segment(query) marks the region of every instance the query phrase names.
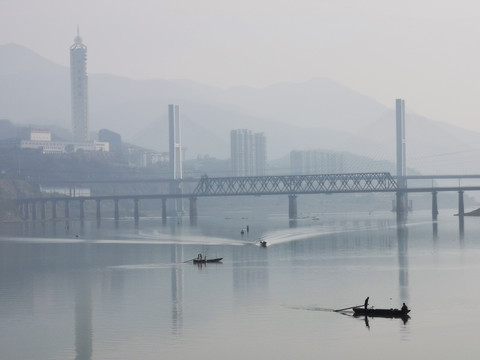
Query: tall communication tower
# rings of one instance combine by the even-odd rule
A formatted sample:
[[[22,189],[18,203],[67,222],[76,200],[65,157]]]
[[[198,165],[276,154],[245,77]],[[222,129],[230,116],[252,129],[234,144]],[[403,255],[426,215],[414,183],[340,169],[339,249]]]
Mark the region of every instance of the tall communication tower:
[[[88,79],[86,66],[87,54],[87,48],[82,42],[79,32],[79,28],[77,26],[77,35],[74,40],[74,44],[70,48],[71,91],[71,105],[72,123],[73,141],[84,142],[89,140],[89,128],[88,105]]]

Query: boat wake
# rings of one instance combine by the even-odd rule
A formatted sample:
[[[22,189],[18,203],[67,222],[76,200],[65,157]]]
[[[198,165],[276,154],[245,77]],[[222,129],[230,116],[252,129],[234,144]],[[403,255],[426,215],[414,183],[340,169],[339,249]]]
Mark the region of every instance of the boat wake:
[[[383,228],[389,230],[383,226],[370,225],[359,227],[358,225],[350,227],[345,227],[345,225],[339,226],[333,226],[324,225],[320,226],[312,226],[300,228],[293,228],[269,232],[264,235],[260,238],[260,241],[266,241],[268,245],[278,244],[301,240],[327,235],[363,231],[374,231]]]
[[[172,263],[168,264],[145,264],[129,265],[125,265],[109,266],[108,268],[112,270],[147,270],[166,269],[170,269],[173,267],[177,267],[183,264],[175,263]]]
[[[312,306],[305,306],[299,307],[285,306],[288,308],[296,310],[315,311],[331,312],[335,312],[336,311],[335,309],[327,308]]]
[[[314,237],[317,236],[327,234],[330,232],[324,229],[314,228],[302,228],[300,229],[294,229],[282,230],[270,232],[262,236],[260,240],[262,241],[266,241],[268,245],[285,243]]]
[[[110,243],[118,242],[116,243],[149,244],[162,244],[169,245],[173,244],[190,245],[223,245],[240,246],[252,243],[249,241],[244,241],[228,238],[189,234],[167,234],[155,231],[153,232],[140,232],[133,234],[124,236],[120,239],[116,240],[99,240],[99,242]]]
[[[76,243],[80,243],[86,240],[79,238],[48,238],[26,237],[0,237],[0,241],[5,242],[31,243],[46,244],[59,244]]]
[[[321,227],[310,227],[293,229],[289,229],[270,232],[261,237],[260,241],[266,241],[268,245],[278,244],[312,238],[325,235],[337,233],[350,231],[354,231],[354,230],[342,229],[330,227],[323,226]],[[356,231],[358,231],[357,227]]]

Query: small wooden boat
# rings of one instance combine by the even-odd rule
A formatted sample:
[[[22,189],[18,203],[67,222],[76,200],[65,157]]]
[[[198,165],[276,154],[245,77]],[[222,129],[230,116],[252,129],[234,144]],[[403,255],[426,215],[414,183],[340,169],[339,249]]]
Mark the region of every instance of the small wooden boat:
[[[214,263],[218,263],[222,261],[224,259],[222,258],[210,258],[212,259],[207,258],[203,257],[205,258],[197,258],[192,260],[194,264],[199,264]]]
[[[266,247],[267,246],[267,242],[265,240],[261,240],[259,243],[260,247]]]
[[[370,308],[366,309],[363,307],[353,307],[354,316],[361,316],[378,317],[397,318],[401,318],[408,317],[409,309],[405,310],[397,309],[376,309]]]

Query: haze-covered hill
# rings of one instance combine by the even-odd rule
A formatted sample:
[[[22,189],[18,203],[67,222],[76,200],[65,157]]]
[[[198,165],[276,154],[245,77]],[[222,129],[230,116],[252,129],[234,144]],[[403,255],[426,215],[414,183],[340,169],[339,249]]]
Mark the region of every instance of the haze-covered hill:
[[[126,141],[163,151],[167,150],[167,106],[171,103],[179,103],[183,125],[183,142],[190,156],[207,153],[220,157],[229,157],[229,131],[236,128],[248,128],[257,132],[264,131],[267,136],[269,154],[273,157],[282,156],[289,151],[286,146],[293,148],[314,148],[331,146],[335,139],[346,135],[341,130],[361,127],[386,110],[382,105],[326,79],[317,79],[301,84],[280,84],[261,89],[238,87],[224,90],[184,80],[133,80],[111,75],[89,74],[89,85],[90,126],[92,130],[107,128],[120,133]],[[0,117],[22,124],[57,125],[70,128],[70,82],[68,69],[52,63],[33,52],[17,45],[0,45]],[[336,96],[337,100],[332,103],[331,96]],[[351,116],[358,113],[358,118]]]
[[[227,159],[230,155],[230,129],[244,128],[266,133],[268,159],[282,158],[292,150],[323,149],[350,152],[380,160],[395,160],[395,129],[394,98],[390,109],[364,94],[359,94],[328,79],[321,78],[301,83],[281,83],[262,88],[238,87],[223,89],[199,84],[186,80],[134,80],[106,74],[89,74],[90,129],[94,131],[104,128],[120,133],[125,141],[160,151],[168,151],[167,106],[171,103],[179,104],[182,122],[182,142],[187,151],[187,158],[195,158],[199,153]],[[33,52],[17,45],[0,45],[0,119],[7,119],[15,123],[42,126],[56,125],[70,130],[70,77],[68,68],[52,63]],[[417,116],[408,111],[408,99],[406,99],[407,111],[406,123],[408,166],[424,173],[480,173],[480,146],[480,134]]]

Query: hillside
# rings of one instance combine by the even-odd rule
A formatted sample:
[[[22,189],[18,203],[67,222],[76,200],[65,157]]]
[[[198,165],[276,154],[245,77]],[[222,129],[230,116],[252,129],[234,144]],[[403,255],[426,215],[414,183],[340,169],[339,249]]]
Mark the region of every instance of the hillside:
[[[5,221],[15,221],[19,220],[17,205],[12,199],[36,195],[36,191],[34,187],[29,182],[22,179],[14,178],[10,178],[4,177],[2,172],[0,176],[0,222]]]
[[[314,79],[301,83],[281,83],[262,88],[238,87],[223,89],[199,84],[186,80],[136,80],[102,74],[89,74],[90,127],[92,131],[107,128],[120,133],[125,141],[164,152],[168,150],[167,107],[169,103],[179,103],[182,121],[182,138],[188,159],[207,154],[224,159],[229,157],[230,130],[237,128],[248,128],[256,132],[265,132],[267,139],[267,153],[270,160],[288,155],[291,150],[322,149],[350,152],[380,160],[395,160],[395,133],[394,98],[390,109],[365,95],[357,93],[329,79]],[[0,46],[0,119],[8,119],[15,123],[43,126],[57,126],[70,129],[70,93],[69,72],[67,68],[57,65],[22,47],[12,44]],[[480,155],[480,134],[412,114],[408,108],[407,98],[407,146],[408,166],[424,173],[480,173],[480,166],[476,160]]]
[[[125,140],[162,151],[166,150],[167,107],[169,103],[179,103],[183,124],[183,143],[192,157],[205,153],[224,158],[229,157],[229,131],[235,128],[246,128],[267,133],[269,154],[273,157],[283,156],[290,151],[285,149],[286,142],[293,147],[304,147],[317,148],[319,143],[331,146],[336,138],[345,138],[345,130],[367,125],[387,109],[373,100],[345,88],[327,79],[317,79],[301,84],[287,83],[275,85],[262,89],[240,87],[228,89],[215,88],[184,80],[159,80],[139,81],[106,74],[89,74],[89,101],[91,130],[108,128],[121,134]],[[22,124],[55,125],[70,129],[70,93],[69,72],[67,68],[54,64],[25,48],[12,44],[0,46],[0,117]],[[338,99],[332,102],[332,95]]]

